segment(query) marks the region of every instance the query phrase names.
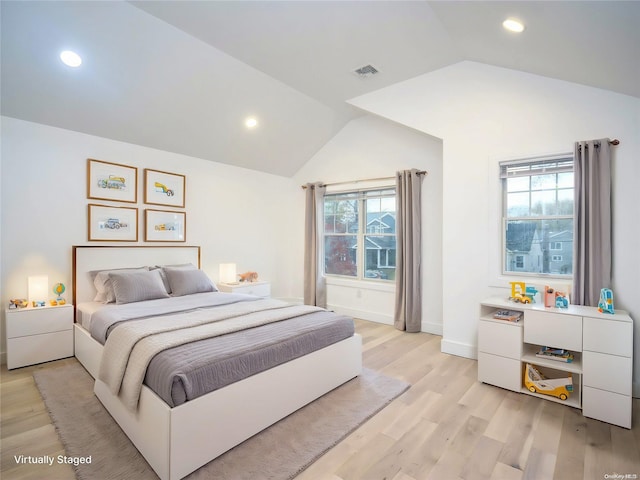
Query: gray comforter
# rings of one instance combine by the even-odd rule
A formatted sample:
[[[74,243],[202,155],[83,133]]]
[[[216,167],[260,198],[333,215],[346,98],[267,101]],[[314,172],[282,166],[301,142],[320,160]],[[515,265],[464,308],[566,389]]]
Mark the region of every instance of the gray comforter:
[[[172,407],[227,385],[352,336],[354,332],[353,322],[350,318],[327,311],[314,311],[296,317],[214,337],[200,340],[167,349],[157,354],[151,359],[143,382]],[[169,316],[173,318],[177,314],[217,308],[240,302],[253,302],[257,298],[244,295],[210,293],[193,295],[189,300],[182,297],[142,303],[147,305],[133,304],[123,305],[104,314],[94,314],[91,323],[92,336],[103,343],[117,326],[141,319]]]

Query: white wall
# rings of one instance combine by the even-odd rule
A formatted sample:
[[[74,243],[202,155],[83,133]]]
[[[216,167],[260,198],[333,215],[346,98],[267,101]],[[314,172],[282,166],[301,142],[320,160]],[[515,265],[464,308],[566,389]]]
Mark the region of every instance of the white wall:
[[[299,186],[308,182],[322,181],[326,183],[345,182],[368,178],[393,177],[398,170],[414,168],[427,170],[428,174],[423,180],[422,188],[423,228],[423,252],[422,261],[423,283],[423,309],[422,330],[433,333],[442,334],[442,313],[441,306],[442,284],[442,145],[440,140],[420,132],[372,115],[365,115],[350,122],[307,163],[294,177],[299,189],[294,203],[298,208],[292,233],[292,246],[298,265],[292,269],[295,280],[294,296],[302,297],[302,270],[304,211],[304,192]],[[393,324],[394,287],[383,282],[342,280],[328,278],[327,299],[330,308],[358,317],[389,324]],[[394,179],[380,182],[362,182],[330,187],[327,191],[337,191],[376,185],[394,185]]]
[[[277,297],[289,295],[290,281],[288,273],[282,266],[282,259],[286,258],[287,243],[281,234],[287,225],[287,213],[294,190],[294,184],[291,179],[56,128],[2,116],[1,205],[1,265],[2,305],[7,305],[10,298],[27,297],[27,276],[35,274],[47,274],[51,285],[60,281],[68,287],[66,298],[71,299],[71,245],[101,244],[87,241],[87,203],[110,204],[106,202],[87,199],[87,157],[138,167],[138,198],[139,244],[143,244],[143,215],[145,207],[142,193],[143,169],[150,168],[186,175],[186,209],[187,216],[186,245],[202,245],[202,267],[213,280],[217,280],[219,263],[237,262],[239,273],[248,270],[258,271],[260,278],[272,281],[272,294]],[[2,332],[2,352],[7,343]]]
[[[572,151],[574,141],[608,137],[620,139],[621,143],[614,151],[613,197],[614,219],[613,244],[613,289],[616,308],[629,311],[636,322],[640,322],[640,296],[637,291],[640,280],[640,203],[638,195],[640,168],[637,158],[640,150],[640,99],[571,83],[471,62],[463,62],[354,99],[350,103],[362,109],[443,139],[443,310],[444,326],[442,351],[473,357],[476,350],[478,304],[484,296],[506,294],[506,290],[495,288],[495,266],[488,263],[487,258],[495,258],[500,244],[499,226],[491,224],[496,217],[492,210],[495,206],[497,163],[500,159]],[[640,326],[635,327],[634,395],[640,395]]]

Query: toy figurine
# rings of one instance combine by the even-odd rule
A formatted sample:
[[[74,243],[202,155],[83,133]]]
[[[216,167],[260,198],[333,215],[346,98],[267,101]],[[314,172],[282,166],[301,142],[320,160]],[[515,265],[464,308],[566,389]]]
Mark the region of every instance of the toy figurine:
[[[24,308],[28,306],[28,301],[25,299],[10,299],[9,304],[9,309]]]
[[[551,287],[549,286],[545,286],[544,289],[544,306],[550,308],[555,306],[555,290]]]
[[[614,314],[613,297],[612,290],[607,288],[602,288],[600,294],[600,300],[598,304],[598,312],[603,313]]]
[[[510,282],[511,286],[511,295],[509,299],[518,303],[522,303],[527,304],[531,303],[531,298],[527,294],[527,290],[524,282]]]
[[[568,308],[569,303],[567,298],[564,293],[560,292],[556,292],[555,305],[556,308]]]
[[[66,289],[64,284],[60,283],[56,283],[53,288],[53,293],[57,295],[56,302],[57,300],[57,304],[63,305],[65,303],[63,297],[62,299],[62,294],[64,293]]]

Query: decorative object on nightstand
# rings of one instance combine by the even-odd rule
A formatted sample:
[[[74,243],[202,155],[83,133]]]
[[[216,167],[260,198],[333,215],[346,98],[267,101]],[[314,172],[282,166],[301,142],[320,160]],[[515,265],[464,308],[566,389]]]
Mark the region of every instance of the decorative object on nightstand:
[[[72,305],[68,304],[63,306],[11,309],[6,309],[7,361],[7,368],[10,369],[73,356],[74,352],[73,335],[73,320],[74,310]]]
[[[238,275],[240,278],[239,282],[257,282],[258,280],[258,276],[257,272],[248,271],[246,272]]]
[[[219,282],[225,283],[230,285],[237,284],[236,265],[235,263],[224,263],[219,265]]]
[[[28,294],[29,302],[31,302],[32,306],[37,307],[44,306],[48,296],[48,277],[45,275],[41,275],[37,276],[28,276]]]
[[[266,282],[242,282],[233,284],[221,283],[217,285],[219,291],[227,293],[239,293],[252,295],[264,298],[269,298],[271,294],[270,287],[270,283]]]
[[[53,293],[57,295],[57,296],[55,300],[51,300],[50,304],[51,306],[62,305],[66,304],[66,301],[62,296],[66,289],[63,283],[56,283],[53,288]]]

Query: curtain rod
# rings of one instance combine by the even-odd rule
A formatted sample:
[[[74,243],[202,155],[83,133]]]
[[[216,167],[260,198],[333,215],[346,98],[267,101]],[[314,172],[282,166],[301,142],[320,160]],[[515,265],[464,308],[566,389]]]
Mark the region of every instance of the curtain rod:
[[[617,139],[612,139],[614,140],[610,140],[608,143],[612,145],[619,145],[620,143],[621,142]]]
[[[351,184],[365,182],[374,181],[391,180],[397,178],[394,176],[389,177],[384,177],[364,179],[349,181],[340,182],[336,182],[324,184],[321,186],[331,186]],[[419,175],[428,175],[428,171],[417,171],[416,173]],[[301,188],[306,189],[307,187],[306,185],[302,185]]]

